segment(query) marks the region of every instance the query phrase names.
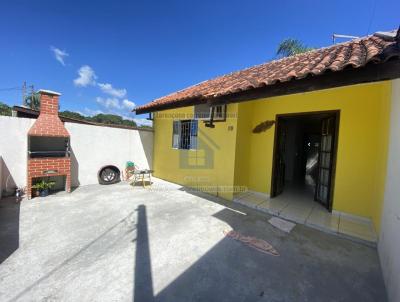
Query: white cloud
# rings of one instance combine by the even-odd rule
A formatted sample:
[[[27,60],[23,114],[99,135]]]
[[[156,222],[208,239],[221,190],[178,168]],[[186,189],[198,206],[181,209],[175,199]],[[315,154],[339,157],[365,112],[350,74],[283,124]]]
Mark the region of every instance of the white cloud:
[[[125,109],[130,111],[136,106],[134,102],[130,101],[127,99],[122,100],[122,101],[117,98],[108,98],[96,97],[96,102],[102,106],[107,109],[111,109],[118,110],[122,111],[122,113],[126,113]]]
[[[134,102],[127,100],[129,99],[124,99],[122,102],[122,106],[127,109],[131,111],[136,105]]]
[[[122,109],[122,106],[117,98],[107,98],[97,97],[96,100],[97,103],[108,109],[118,109],[116,110]]]
[[[113,88],[111,84],[109,83],[98,83],[98,85],[103,92],[110,95],[114,97],[122,98],[126,96],[127,92],[127,90],[125,89],[119,89]]]
[[[134,118],[133,121],[135,121],[138,126],[150,126],[150,128],[153,124],[151,120],[148,120],[144,118]]]
[[[53,53],[57,61],[61,63],[64,67],[65,65],[65,58],[70,55],[64,50],[62,50],[53,46],[51,46],[50,49]]]
[[[79,77],[75,79],[74,80],[74,84],[77,86],[85,87],[89,85],[95,85],[97,77],[94,71],[90,66],[86,65],[83,65],[78,71]]]

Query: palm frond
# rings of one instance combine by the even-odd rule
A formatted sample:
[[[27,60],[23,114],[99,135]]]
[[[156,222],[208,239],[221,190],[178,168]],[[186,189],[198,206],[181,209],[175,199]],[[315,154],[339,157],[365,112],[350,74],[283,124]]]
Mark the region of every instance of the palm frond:
[[[289,38],[284,40],[279,44],[279,45],[276,53],[278,57],[286,57],[291,56],[309,51],[314,49],[305,45],[300,41],[296,39]]]

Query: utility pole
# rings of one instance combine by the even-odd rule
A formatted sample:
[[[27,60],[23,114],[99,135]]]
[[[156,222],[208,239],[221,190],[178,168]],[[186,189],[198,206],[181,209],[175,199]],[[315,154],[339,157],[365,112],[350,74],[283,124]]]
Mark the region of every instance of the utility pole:
[[[30,103],[31,101],[30,105],[31,109],[36,109],[34,108],[35,106],[35,101],[34,92],[35,94],[34,89],[34,85],[32,84],[33,85],[29,85],[30,91]]]
[[[24,81],[22,87],[22,105],[25,106],[26,106],[26,81]]]
[[[34,93],[35,93],[34,89],[34,85],[33,84],[31,85],[29,85],[31,98],[32,96],[33,98]]]

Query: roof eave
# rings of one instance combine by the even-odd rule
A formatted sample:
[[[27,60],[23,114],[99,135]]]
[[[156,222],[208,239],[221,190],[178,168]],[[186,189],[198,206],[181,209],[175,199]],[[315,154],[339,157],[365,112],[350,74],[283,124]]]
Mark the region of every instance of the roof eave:
[[[145,107],[138,107],[131,110],[137,114],[142,114],[171,109],[186,107],[195,105],[197,104],[206,103],[208,99],[206,98],[201,98],[197,97],[195,98],[190,98],[182,100],[161,104],[155,105],[157,106]]]
[[[203,99],[196,98],[166,103],[142,108],[140,107],[133,109],[138,114],[142,114],[171,109],[186,107],[195,105],[201,102],[209,102],[214,104],[227,103],[235,103],[263,98],[273,97],[314,91],[345,86],[374,82],[400,78],[400,57],[395,57],[387,61],[376,63],[372,62],[362,67],[357,68],[349,67],[343,70],[337,71],[326,72],[320,75],[314,76],[310,76],[300,79],[295,79],[285,82],[280,82],[260,88],[255,88],[247,90],[216,97],[202,98]]]

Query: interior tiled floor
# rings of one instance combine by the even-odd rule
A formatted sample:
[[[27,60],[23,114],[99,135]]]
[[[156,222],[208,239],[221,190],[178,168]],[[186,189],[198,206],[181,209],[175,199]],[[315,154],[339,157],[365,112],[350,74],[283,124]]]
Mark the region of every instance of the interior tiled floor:
[[[293,187],[287,186],[281,195],[274,198],[270,198],[264,194],[250,191],[235,196],[234,201],[249,207],[272,214],[297,223],[308,225],[315,228],[332,233],[336,233],[356,239],[360,239],[367,242],[376,243],[377,237],[371,221],[369,219],[348,215],[344,213],[330,213],[320,204],[313,200],[313,191],[305,187]]]

